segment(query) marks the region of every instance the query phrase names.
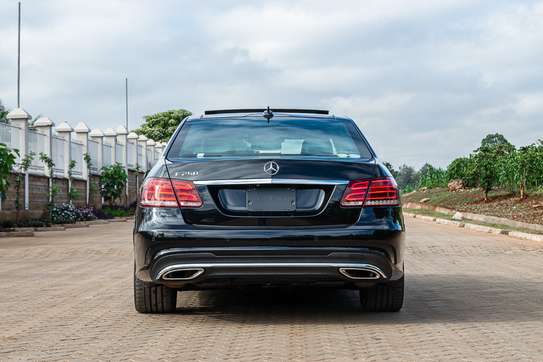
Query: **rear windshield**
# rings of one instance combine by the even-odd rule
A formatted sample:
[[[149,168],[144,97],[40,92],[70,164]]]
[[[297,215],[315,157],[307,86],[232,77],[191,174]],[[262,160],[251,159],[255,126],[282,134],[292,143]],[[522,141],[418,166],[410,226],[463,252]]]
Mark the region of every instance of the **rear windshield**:
[[[214,158],[218,157],[263,158],[271,156],[275,158],[288,157],[315,157],[357,159],[370,159],[372,155],[366,143],[356,128],[352,121],[339,119],[319,119],[273,118],[269,123],[264,119],[199,119],[191,120],[184,124],[173,143],[168,154],[168,158]]]

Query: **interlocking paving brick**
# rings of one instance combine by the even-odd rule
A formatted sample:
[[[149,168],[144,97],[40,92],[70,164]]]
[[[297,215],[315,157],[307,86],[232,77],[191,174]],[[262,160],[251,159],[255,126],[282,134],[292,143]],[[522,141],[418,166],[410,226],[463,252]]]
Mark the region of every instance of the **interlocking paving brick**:
[[[33,238],[0,238],[0,360],[173,360],[193,361],[284,360],[300,361],[357,360],[369,361],[392,360],[426,361],[445,360],[543,360],[543,243],[461,229],[451,225],[441,225],[418,219],[407,219],[407,298],[404,310],[396,314],[361,313],[356,292],[343,290],[281,289],[187,292],[179,293],[178,313],[167,315],[141,315],[134,312],[132,297],[132,247],[130,223],[105,224],[88,228],[36,234]]]

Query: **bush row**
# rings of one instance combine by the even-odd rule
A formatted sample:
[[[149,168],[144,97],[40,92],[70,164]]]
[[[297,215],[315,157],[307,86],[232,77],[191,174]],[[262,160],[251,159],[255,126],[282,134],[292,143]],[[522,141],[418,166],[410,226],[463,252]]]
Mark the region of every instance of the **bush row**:
[[[418,171],[409,166],[402,165],[397,171],[390,164],[386,164],[391,172],[395,176],[402,191],[407,192],[424,187],[430,188],[441,187],[446,187],[449,182],[455,180],[461,180],[465,187],[478,187],[482,189],[487,200],[489,191],[495,188],[508,190],[524,198],[531,192],[543,189],[543,141],[517,148],[513,145],[501,134],[489,134],[481,141],[481,145],[469,155],[455,159],[444,169],[427,164]]]
[[[20,220],[18,221],[4,220],[0,221],[0,231],[7,230],[17,227],[44,227],[61,224],[72,224],[81,221],[90,221],[100,219],[112,219],[115,217],[124,217],[134,215],[135,205],[128,207],[105,207],[101,209],[89,208],[85,207],[79,208],[70,203],[63,203],[58,205],[53,206],[43,214],[41,218]]]

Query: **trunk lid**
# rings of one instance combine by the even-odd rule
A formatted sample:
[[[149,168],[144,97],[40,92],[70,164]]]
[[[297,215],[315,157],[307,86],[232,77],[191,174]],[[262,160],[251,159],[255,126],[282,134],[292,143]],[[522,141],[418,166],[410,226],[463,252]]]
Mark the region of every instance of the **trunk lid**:
[[[343,208],[339,203],[349,180],[386,176],[374,162],[303,159],[273,159],[215,159],[174,162],[167,164],[168,173],[172,179],[190,180],[195,183],[204,205],[197,209],[183,208],[182,212],[185,222],[198,226],[208,226],[301,227],[338,226],[355,224],[360,214],[360,208]],[[276,163],[270,169],[270,162]]]

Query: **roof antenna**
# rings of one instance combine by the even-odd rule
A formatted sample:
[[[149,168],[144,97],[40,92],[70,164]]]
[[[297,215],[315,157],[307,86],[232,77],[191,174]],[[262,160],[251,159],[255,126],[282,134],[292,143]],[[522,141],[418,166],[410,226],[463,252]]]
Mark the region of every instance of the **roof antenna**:
[[[274,115],[269,106],[268,106],[266,110],[263,113],[263,117],[267,119],[268,123],[270,122],[271,118],[273,118]]]

